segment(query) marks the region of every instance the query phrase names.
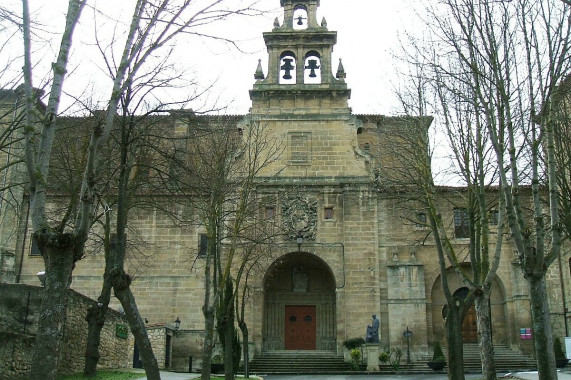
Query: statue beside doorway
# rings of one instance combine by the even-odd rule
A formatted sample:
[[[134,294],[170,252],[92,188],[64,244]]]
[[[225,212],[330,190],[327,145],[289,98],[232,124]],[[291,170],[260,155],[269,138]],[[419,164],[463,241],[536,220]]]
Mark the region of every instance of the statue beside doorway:
[[[308,275],[303,266],[300,265],[293,268],[292,278],[293,290],[295,292],[307,292],[308,288]]]
[[[376,315],[372,314],[372,324],[367,326],[366,343],[379,343],[379,332],[378,334],[379,326],[379,319],[376,318]]]

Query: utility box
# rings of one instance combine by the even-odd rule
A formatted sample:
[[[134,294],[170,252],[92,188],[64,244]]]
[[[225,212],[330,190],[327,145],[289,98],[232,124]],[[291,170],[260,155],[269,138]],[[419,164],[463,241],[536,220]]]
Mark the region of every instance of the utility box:
[[[567,359],[571,359],[571,337],[565,337],[565,345],[566,357]]]

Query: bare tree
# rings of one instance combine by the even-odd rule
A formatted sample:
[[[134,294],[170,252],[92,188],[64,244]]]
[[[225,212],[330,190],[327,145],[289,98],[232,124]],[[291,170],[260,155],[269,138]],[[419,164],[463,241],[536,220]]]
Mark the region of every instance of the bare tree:
[[[558,257],[561,245],[562,227],[560,222],[559,190],[556,179],[553,114],[549,100],[558,84],[569,72],[569,48],[571,41],[571,26],[568,21],[571,10],[560,1],[551,0],[539,2],[525,0],[488,2],[467,0],[446,0],[429,7],[428,14],[432,21],[428,22],[430,41],[425,41],[428,52],[423,58],[432,63],[431,70],[438,74],[438,84],[455,95],[473,115],[472,119],[479,130],[485,130],[494,154],[494,168],[497,172],[502,202],[504,202],[507,222],[520,258],[521,267],[529,287],[535,348],[541,380],[557,378],[553,349],[553,343],[546,292],[545,274],[551,263]],[[524,205],[526,195],[522,188],[525,184],[531,186],[532,217],[528,217]],[[545,215],[541,187],[544,179],[547,191],[546,196],[549,212]],[[545,168],[541,164],[543,150],[547,158]]]
[[[236,369],[232,368],[232,340],[234,336],[234,314],[235,294],[241,277],[240,273],[234,278],[233,268],[245,255],[245,242],[254,237],[254,232],[261,206],[256,196],[257,187],[261,185],[264,180],[259,179],[260,173],[277,159],[282,151],[281,145],[278,141],[269,139],[263,127],[263,123],[253,117],[242,120],[232,117],[197,117],[192,113],[182,113],[178,116],[187,126],[188,136],[184,147],[180,147],[178,155],[180,161],[176,191],[187,198],[196,208],[200,224],[204,226],[208,242],[204,265],[205,275],[205,294],[203,306],[203,312],[205,319],[205,336],[202,363],[202,379],[209,379],[212,351],[214,347],[214,321],[218,320],[218,329],[224,331],[225,378],[233,378]]]
[[[190,27],[225,19],[231,15],[245,13],[252,9],[247,4],[237,10],[227,8],[224,0],[206,2],[196,7],[193,1],[187,0],[177,3],[167,0],[138,0],[135,5],[119,63],[111,66],[113,84],[105,115],[95,127],[92,134],[79,198],[80,202],[73,226],[68,228],[61,223],[56,227],[49,223],[46,210],[47,190],[50,156],[55,135],[64,80],[66,76],[73,33],[86,2],[81,0],[70,0],[57,60],[53,65],[53,75],[45,114],[36,118],[33,111],[34,103],[32,78],[30,21],[28,3],[23,0],[24,57],[24,69],[26,108],[24,125],[26,138],[26,160],[30,182],[30,195],[31,215],[34,237],[43,255],[46,267],[46,281],[40,321],[32,368],[32,379],[55,378],[63,325],[65,321],[65,304],[74,263],[82,257],[92,219],[94,205],[97,194],[97,173],[101,158],[100,151],[111,131],[120,99],[136,77],[144,73],[146,62],[160,49],[172,43],[179,34],[187,32]],[[130,322],[132,331],[138,338],[142,338],[144,327],[129,289],[130,279],[123,268],[125,240],[123,232],[118,231],[117,239],[118,265],[111,274],[111,282]],[[152,355],[143,355],[143,362],[149,379],[160,379],[155,359]],[[123,207],[116,219],[125,224],[127,212]]]
[[[377,162],[377,178],[379,190],[395,202],[395,207],[409,223],[426,226],[429,233],[415,243],[423,246],[428,238],[432,239],[435,244],[442,288],[447,304],[445,318],[449,379],[464,379],[462,328],[463,318],[473,302],[475,293],[473,285],[469,293],[458,297],[450,287],[449,277],[464,271],[463,265],[470,255],[462,247],[458,247],[453,241],[455,237],[450,231],[450,226],[442,212],[444,208],[448,210],[455,207],[461,207],[472,212],[474,218],[474,207],[473,198],[466,197],[466,188],[443,188],[436,185],[432,168],[432,155],[428,141],[428,129],[432,121],[432,117],[422,116],[410,116],[397,119],[392,125],[389,121],[379,126],[379,143],[371,149]],[[468,223],[469,217],[466,213],[465,228],[474,223]]]
[[[561,219],[566,239],[571,238],[571,177],[570,173],[571,159],[571,76],[567,76],[559,85],[551,100],[554,114],[553,118],[554,132],[555,136],[554,145],[555,162],[557,167],[557,182],[560,191],[559,195]]]

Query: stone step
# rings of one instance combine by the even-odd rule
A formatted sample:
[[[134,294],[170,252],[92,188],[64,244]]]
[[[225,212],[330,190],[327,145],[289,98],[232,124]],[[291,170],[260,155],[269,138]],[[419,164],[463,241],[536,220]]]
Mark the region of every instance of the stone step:
[[[351,370],[350,364],[346,363],[342,357],[330,352],[316,351],[284,351],[280,352],[267,352],[262,355],[255,357],[249,366],[251,373],[279,373],[283,374],[304,373],[324,374],[331,373],[347,372]]]
[[[344,362],[343,357],[327,351],[276,351],[272,352],[266,352],[254,358],[249,367],[252,374],[297,374],[301,373],[308,374],[320,374],[347,373],[351,372],[362,373],[353,371],[349,363]],[[495,350],[495,362],[497,371],[536,370],[536,361],[531,357],[514,351],[504,345],[496,345]],[[467,373],[481,371],[479,348],[477,344],[464,344],[464,368]],[[406,358],[401,359],[401,364],[397,373],[446,373],[446,367],[441,371],[433,371],[426,364],[432,358],[424,357],[422,359],[406,365]],[[380,364],[381,373],[394,373],[395,371],[390,365]],[[365,370],[363,365],[361,370]]]

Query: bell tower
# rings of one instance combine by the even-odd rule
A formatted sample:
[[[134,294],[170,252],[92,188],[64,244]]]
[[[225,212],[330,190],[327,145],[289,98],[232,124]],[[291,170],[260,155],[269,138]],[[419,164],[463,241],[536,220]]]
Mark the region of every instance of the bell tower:
[[[321,0],[280,0],[284,15],[283,24],[276,17],[273,30],[263,34],[269,57],[266,76],[260,60],[254,76],[256,81],[250,93],[253,111],[276,112],[279,107],[281,113],[287,113],[289,108],[294,109],[304,108],[306,112],[312,113],[321,109],[326,105],[332,113],[349,113],[348,104],[350,92],[345,82],[345,72],[341,61],[333,68],[332,53],[337,40],[337,32],[328,30],[325,17],[318,24],[317,11]]]

